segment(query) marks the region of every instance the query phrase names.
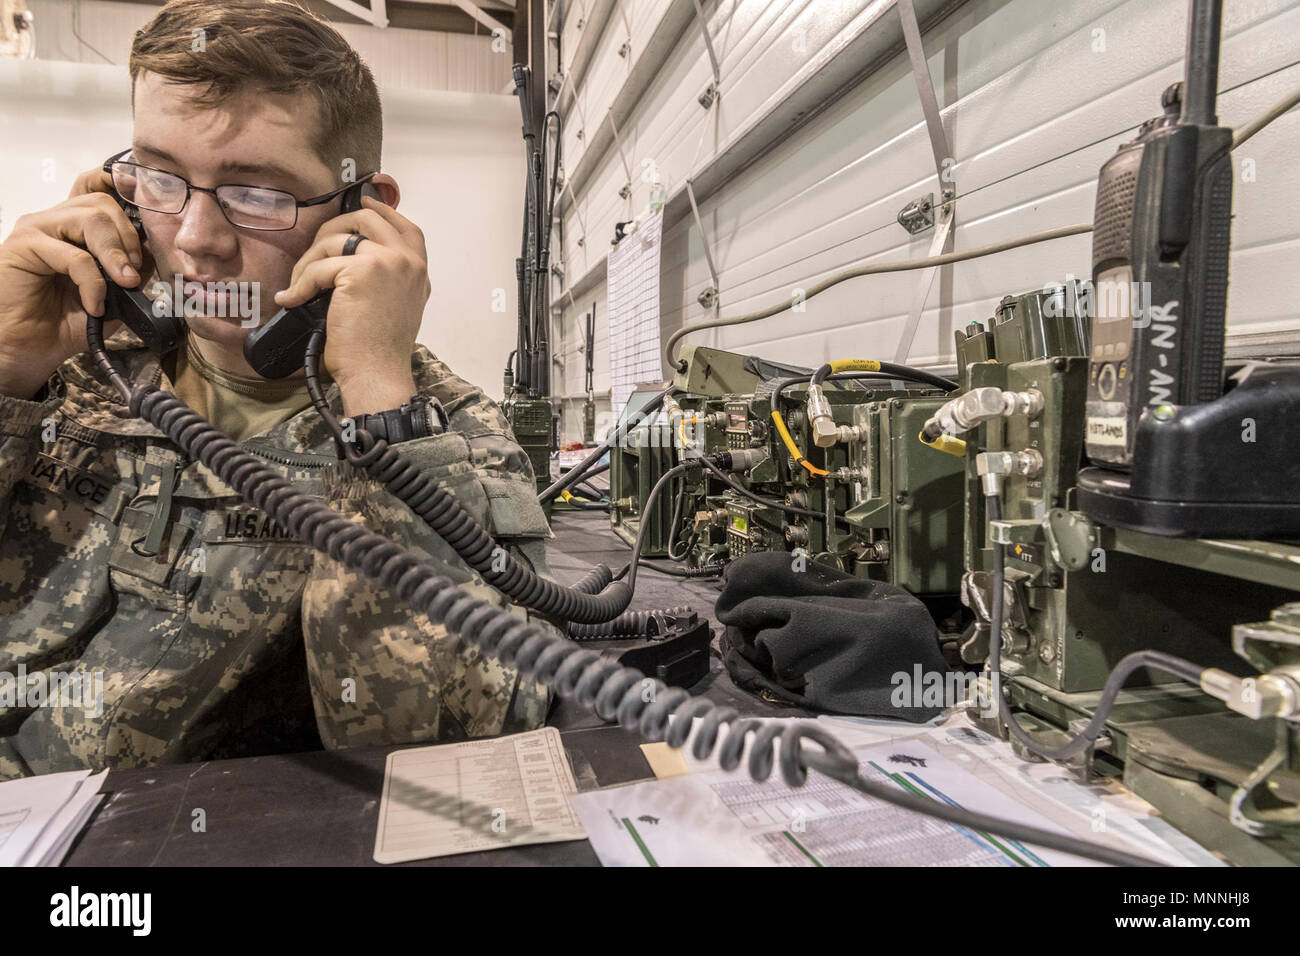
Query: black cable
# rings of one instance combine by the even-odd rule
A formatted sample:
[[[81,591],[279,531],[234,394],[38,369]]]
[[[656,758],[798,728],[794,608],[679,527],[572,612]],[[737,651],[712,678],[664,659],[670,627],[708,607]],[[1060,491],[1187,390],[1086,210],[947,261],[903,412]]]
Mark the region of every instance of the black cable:
[[[669,534],[667,554],[671,560],[680,561],[684,559],[690,548],[688,544],[685,552],[679,555],[675,551],[674,545],[676,544],[677,532],[686,496],[686,483],[684,475],[678,482],[678,490],[674,500],[674,506],[669,526]]]
[[[571,494],[583,496],[589,500],[598,502],[603,501],[608,501],[608,495],[603,491],[585,483],[579,483],[570,489]]]
[[[725,569],[725,564],[712,564],[699,568],[680,568],[661,564],[651,559],[642,557],[637,560],[637,564],[641,567],[670,576],[682,578],[711,578],[719,576]],[[625,579],[631,567],[630,561],[613,575],[613,580],[619,581]]]
[[[956,391],[959,387],[958,383],[934,374],[913,367],[880,361],[878,372],[886,374],[893,378],[911,381],[941,389],[947,392]],[[827,363],[818,368],[810,377],[810,384],[821,385],[831,373],[831,365]]]
[[[1019,742],[1032,752],[1048,760],[1065,761],[1083,752],[1101,736],[1118,695],[1128,678],[1138,670],[1148,667],[1162,670],[1198,687],[1203,669],[1184,659],[1155,650],[1142,650],[1128,654],[1117,663],[1108,676],[1089,724],[1080,732],[1058,747],[1049,748],[1021,728],[1012,715],[1006,698],[1001,692],[1000,658],[1004,612],[1005,560],[1005,544],[994,543],[990,603],[990,628],[988,666],[994,694],[997,700],[1000,721]],[[999,494],[985,496],[989,522],[1001,519],[1001,499]]]
[[[851,371],[830,374],[825,379],[832,382],[851,381],[877,381],[881,382],[898,381],[900,377],[879,372]],[[771,411],[779,411],[779,398],[782,392],[793,386],[801,384],[808,384],[808,375],[781,378],[771,382],[772,390],[769,397]]]
[[[632,556],[627,568],[627,587],[634,591],[637,569],[640,564],[640,556],[646,533],[650,525],[650,517],[658,500],[661,491],[669,481],[688,470],[699,467],[701,463],[708,461],[704,457],[684,461],[665,472],[651,489],[641,509],[638,531],[632,547]]]
[[[682,578],[714,578],[720,576],[725,569],[723,564],[713,564],[698,568],[678,568],[670,566],[661,565],[647,558],[640,558],[639,566],[665,575]]]
[[[489,533],[461,506],[457,499],[426,474],[406,460],[387,442],[376,439],[364,428],[355,428],[355,443],[344,442],[342,426],[326,402],[317,376],[325,342],[325,329],[318,329],[310,336],[304,360],[307,390],[316,409],[344,451],[345,460],[373,478],[424,520],[472,568],[490,584],[518,604],[556,618],[583,623],[599,623],[614,618],[629,606],[633,589],[620,582],[612,582],[598,594],[575,591],[544,578],[516,560],[505,547],[498,545]]]
[[[705,457],[699,460],[730,488],[755,502],[770,508],[777,509],[787,513],[825,520],[826,514],[790,505],[784,502],[765,498],[744,487],[734,480]],[[841,516],[836,515],[836,520],[848,526],[848,522]]]
[[[670,618],[682,618],[693,614],[692,608],[685,606],[657,610],[626,612],[615,620],[597,625],[569,625],[568,636],[574,641],[594,641],[656,638],[663,634],[671,625]]]
[[[543,503],[553,500],[559,493],[587,476],[587,469],[594,465],[604,454],[625,438],[628,430],[635,427],[658,411],[665,397],[674,389],[670,386],[657,394],[635,415],[629,415],[626,421],[611,432],[604,442],[597,446],[584,460],[538,495],[538,500]]]
[[[593,502],[572,498],[566,501],[557,501],[556,506],[552,513],[552,521],[557,516],[563,514],[566,508],[578,511],[600,511],[608,514],[611,509],[610,504],[606,502]]]
[[[590,483],[602,475],[610,469],[610,463],[606,462],[600,466],[593,468],[583,476],[581,481],[576,481],[568,488],[581,488],[581,486],[595,490],[601,490],[598,486]]]
[[[158,428],[187,455],[203,464],[247,501],[293,535],[352,570],[367,575],[416,610],[506,666],[549,685],[605,719],[680,750],[699,717],[692,753],[702,760],[718,749],[722,769],[736,769],[749,738],[753,737],[747,768],[754,781],[767,780],[776,761],[788,786],[802,786],[811,767],[886,802],[964,826],[1109,863],[1149,866],[1151,861],[1084,841],[949,806],[860,778],[853,753],[825,729],[810,722],[782,725],[766,724],[682,691],[577,645],[456,586],[437,566],[336,512],[319,499],[299,491],[262,460],[216,430],[178,398],[153,386],[131,387],[103,347],[102,320],[90,316],[86,333],[98,367],[113,371],[108,377],[127,403],[131,413]],[[597,568],[583,582],[601,581]],[[719,745],[719,731],[725,724],[730,731]],[[804,750],[804,740],[812,741],[818,749]],[[652,693],[643,692],[648,679]]]

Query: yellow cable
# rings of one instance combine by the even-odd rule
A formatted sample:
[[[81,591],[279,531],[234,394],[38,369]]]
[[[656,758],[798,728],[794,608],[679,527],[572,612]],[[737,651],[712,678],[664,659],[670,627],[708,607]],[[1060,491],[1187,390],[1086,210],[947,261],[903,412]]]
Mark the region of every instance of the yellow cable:
[[[685,448],[694,444],[694,442],[687,439],[685,431],[686,417],[683,415],[679,421],[679,430],[681,437],[682,446]],[[690,421],[693,426],[698,422],[698,414],[691,417]]]
[[[811,464],[798,449],[778,410],[772,410],[771,415],[778,433],[797,464],[801,465],[814,477],[828,476],[829,472]]]
[[[877,360],[862,359],[844,359],[828,362],[832,374],[848,371],[858,371],[879,372],[881,363]]]
[[[966,451],[966,442],[951,435],[942,434],[932,442],[925,439],[923,431],[917,435],[920,441],[924,444],[939,451],[959,457],[965,457]]]

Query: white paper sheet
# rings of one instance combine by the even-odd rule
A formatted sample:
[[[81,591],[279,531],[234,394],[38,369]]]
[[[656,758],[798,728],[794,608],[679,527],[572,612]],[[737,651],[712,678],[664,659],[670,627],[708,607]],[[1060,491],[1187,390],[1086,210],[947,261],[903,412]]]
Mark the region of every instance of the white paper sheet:
[[[637,385],[662,382],[659,295],[662,216],[662,210],[646,219],[634,233],[626,237],[609,253],[607,275],[607,305],[610,327],[611,407],[615,413],[621,412]]]
[[[102,799],[98,791],[108,771],[92,776],[89,770],[42,775],[0,783],[0,866],[55,866],[61,861],[71,844]]]
[[[526,844],[584,839],[585,833],[566,798],[577,789],[556,728],[543,729],[499,738],[397,751],[388,757],[374,855],[377,863],[393,863]]]
[[[689,776],[591,792],[571,798],[601,861],[607,865],[973,865],[1014,866],[1093,865],[1076,857],[967,830],[889,805],[813,772],[803,788],[790,789],[775,776],[762,784],[754,783],[742,768],[731,774],[688,756]],[[817,718],[860,758],[865,776],[966,808],[1112,845],[1175,865],[1220,865],[1218,859],[1150,813],[1149,807],[1115,783],[1082,785],[1052,765],[1024,764],[1004,744],[970,726],[964,715],[951,715],[921,726],[897,721]]]

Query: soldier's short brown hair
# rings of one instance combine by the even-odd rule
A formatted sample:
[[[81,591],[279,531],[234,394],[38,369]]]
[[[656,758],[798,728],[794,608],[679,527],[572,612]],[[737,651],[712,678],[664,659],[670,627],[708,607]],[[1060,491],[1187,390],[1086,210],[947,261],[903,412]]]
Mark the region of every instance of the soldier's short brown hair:
[[[309,93],[318,105],[318,121],[311,132],[314,149],[325,163],[337,171],[345,158],[355,159],[357,175],[380,169],[383,118],[378,91],[370,70],[339,32],[306,10],[288,0],[170,0],[134,38],[129,61],[132,89],[141,72],[155,73],[171,81],[196,86],[195,103],[202,107],[219,107],[235,94],[250,90],[283,94]]]

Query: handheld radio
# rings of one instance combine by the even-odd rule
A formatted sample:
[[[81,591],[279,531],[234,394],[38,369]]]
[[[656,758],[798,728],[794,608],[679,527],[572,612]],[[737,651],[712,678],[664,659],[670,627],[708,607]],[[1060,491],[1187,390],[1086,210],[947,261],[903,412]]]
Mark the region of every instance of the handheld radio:
[[[1086,451],[1093,464],[1127,471],[1131,466],[1138,423],[1145,409],[1166,404],[1195,405],[1219,399],[1223,390],[1223,363],[1232,193],[1231,130],[1218,124],[1215,112],[1222,0],[1190,0],[1184,81],[1169,88],[1162,98],[1165,114],[1150,121],[1103,166],[1099,177],[1094,224],[1092,279],[1095,310],[1086,412]]]

